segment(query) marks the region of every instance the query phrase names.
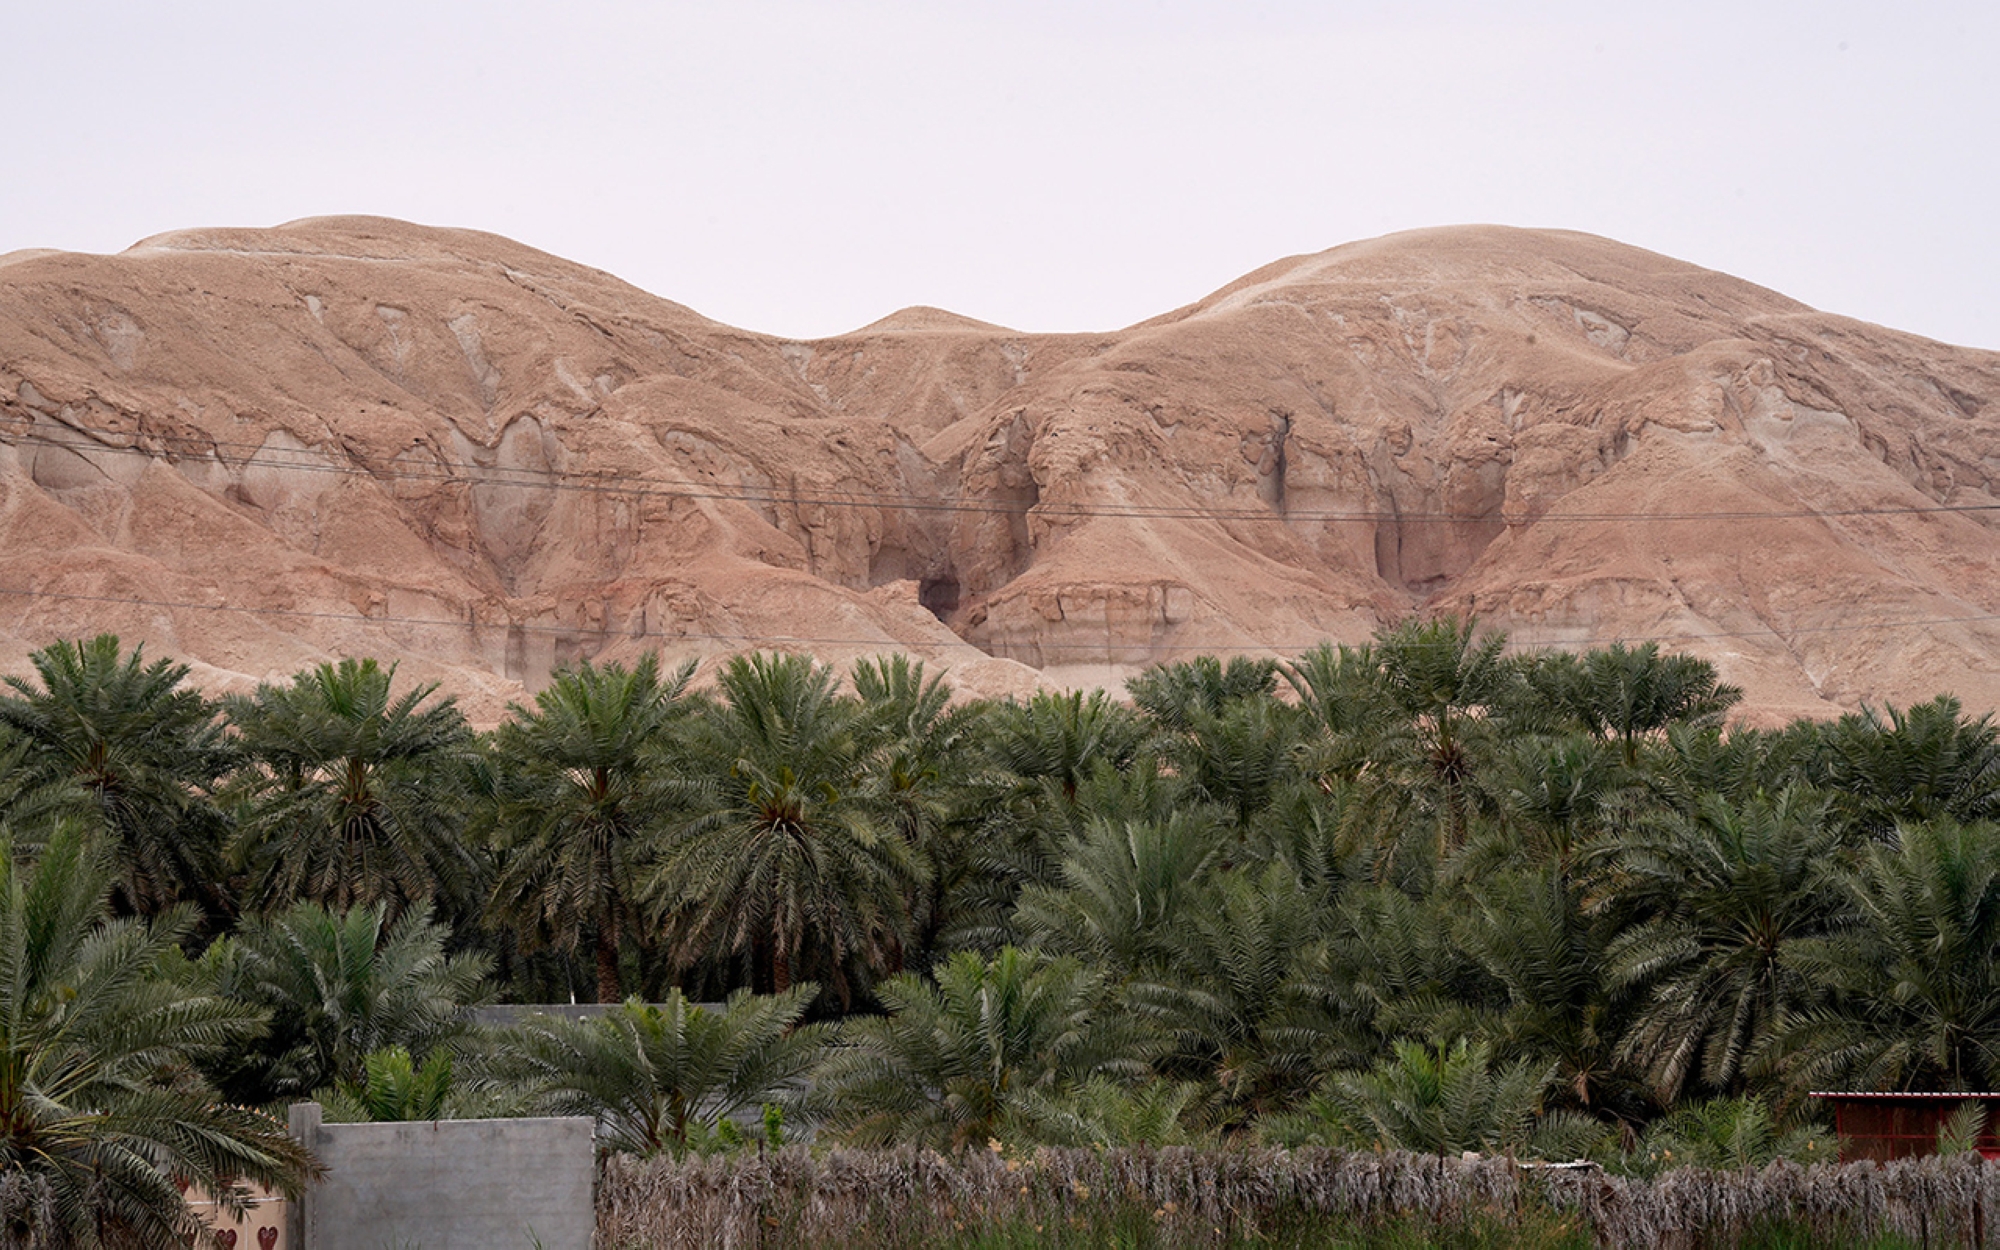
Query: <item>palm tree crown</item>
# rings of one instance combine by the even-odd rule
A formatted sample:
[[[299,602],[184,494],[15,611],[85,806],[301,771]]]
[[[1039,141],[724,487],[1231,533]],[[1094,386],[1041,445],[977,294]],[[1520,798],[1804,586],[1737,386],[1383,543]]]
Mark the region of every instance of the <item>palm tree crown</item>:
[[[648,655],[631,668],[585,664],[558,672],[530,709],[514,706],[514,719],[502,726],[494,742],[502,788],[494,812],[504,865],[493,888],[494,909],[546,933],[557,946],[573,950],[588,940],[596,953],[598,1001],[618,1002],[620,935],[640,929],[633,899],[669,807],[665,736],[687,711],[681,698],[695,669],[691,661],[663,680],[655,657]]]
[[[838,695],[833,671],[802,656],[735,657],[718,676],[722,699],[691,723],[679,762],[687,775],[683,801],[692,815],[666,843],[646,890],[684,965],[717,955],[747,959],[757,984],[781,992],[803,975],[821,981],[843,1002],[908,943],[910,894],[923,872],[921,859],[868,800],[866,746],[858,703]]]
[[[231,696],[225,703],[245,750],[262,770],[245,780],[249,796],[237,853],[253,874],[255,896],[266,904],[309,898],[342,909],[380,901],[396,914],[441,892],[461,893],[470,888],[473,867],[462,837],[461,771],[472,746],[472,735],[452,698],[425,705],[436,687],[420,686],[392,700],[393,665],[385,670],[370,659],[320,665],[283,686],[263,685],[251,696]]]
[[[185,914],[171,914],[153,925],[108,915],[109,878],[74,836],[59,831],[33,869],[19,867],[9,846],[0,845],[0,1168],[21,1181],[5,1186],[0,1221],[31,1244],[148,1247],[182,1244],[202,1230],[174,1182],[191,1182],[241,1208],[248,1180],[295,1192],[308,1174],[311,1159],[276,1120],[224,1102],[194,1072],[189,1061],[221,1054],[254,1036],[262,1022],[254,1006],[195,989],[162,971],[189,930]]]
[[[53,644],[30,656],[40,684],[16,676],[5,679],[13,694],[0,700],[0,725],[19,739],[26,791],[59,783],[80,789],[89,800],[95,823],[109,838],[117,871],[112,904],[126,914],[156,914],[179,901],[197,902],[216,919],[226,915],[228,901],[219,886],[222,821],[210,795],[233,761],[211,703],[184,684],[189,667],[166,660],[146,662],[141,647],[122,653],[117,637],[103,634],[91,640]]]

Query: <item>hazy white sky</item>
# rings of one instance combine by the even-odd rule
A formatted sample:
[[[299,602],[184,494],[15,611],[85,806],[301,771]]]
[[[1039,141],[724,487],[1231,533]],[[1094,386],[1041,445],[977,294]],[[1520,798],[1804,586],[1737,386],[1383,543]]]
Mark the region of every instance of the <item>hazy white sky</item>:
[[[919,302],[1034,331],[1113,328],[1170,309],[1276,258],[1404,228],[1473,221],[1589,230],[1740,275],[1823,308],[1960,343],[2000,349],[2000,84],[2000,3],[1340,3],[1156,0],[931,3],[741,0],[706,5],[625,2],[88,3],[83,0],[5,0],[0,15],[8,56],[0,251],[33,245],[113,252],[148,234],[197,225],[266,225],[313,214],[364,212],[491,230],[602,268],[721,320],[801,338],[837,332]]]

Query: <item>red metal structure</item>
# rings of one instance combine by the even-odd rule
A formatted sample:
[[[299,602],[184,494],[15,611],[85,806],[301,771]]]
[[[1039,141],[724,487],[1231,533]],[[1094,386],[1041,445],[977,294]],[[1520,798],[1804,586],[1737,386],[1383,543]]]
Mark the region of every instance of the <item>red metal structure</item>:
[[[2000,1158],[2000,1129],[1996,1129],[1996,1119],[2000,1117],[2000,1092],[1918,1093],[1878,1093],[1817,1090],[1812,1094],[1833,1109],[1835,1131],[1842,1140],[1841,1161],[1886,1160],[1935,1154],[1939,1127],[1965,1102],[1981,1103],[1986,1109],[1985,1119],[1977,1140],[1977,1150],[1988,1159]]]

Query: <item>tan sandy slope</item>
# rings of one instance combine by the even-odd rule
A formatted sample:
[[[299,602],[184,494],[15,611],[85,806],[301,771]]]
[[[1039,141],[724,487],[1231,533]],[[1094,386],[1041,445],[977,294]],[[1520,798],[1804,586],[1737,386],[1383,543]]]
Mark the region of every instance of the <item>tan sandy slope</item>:
[[[596,272],[488,234],[339,217],[268,229],[175,232],[108,258],[33,251],[0,258],[0,668],[50,639],[108,629],[193,661],[206,685],[236,687],[339,654],[376,654],[460,694],[483,722],[567,660],[792,646],[838,660],[899,649],[921,654],[975,693],[1116,682],[1145,664],[1213,649],[1293,653],[1323,638],[1354,641],[1415,611],[1473,611],[1528,645],[1653,638],[1712,658],[1761,720],[1956,691],[1982,711],[2000,700],[2000,510],[2000,449],[2000,357],[1825,315],[1745,282],[1587,235],[1481,227],[1407,233],[1276,263],[1191,306],[1115,334],[1035,336],[920,307],[835,338],[799,343],[730,328]]]

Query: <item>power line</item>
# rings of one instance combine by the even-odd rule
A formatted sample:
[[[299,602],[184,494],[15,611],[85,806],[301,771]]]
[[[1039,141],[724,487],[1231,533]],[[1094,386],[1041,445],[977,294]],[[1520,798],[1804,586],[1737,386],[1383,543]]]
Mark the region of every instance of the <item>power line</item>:
[[[918,646],[930,644],[886,642],[879,638],[848,638],[754,633],[680,632],[602,628],[594,629],[527,623],[499,623],[457,619],[359,615],[346,613],[79,594],[0,587],[0,597],[42,599],[237,614],[259,617],[337,621],[352,624],[398,625],[588,636],[809,646]],[[1753,638],[1911,628],[2000,620],[2000,612],[1973,615],[1802,627],[1787,631],[1773,629],[1592,636],[1567,641],[1563,646],[1591,646],[1631,643]],[[1150,651],[1179,653],[1244,652],[1305,653],[1332,639],[1322,638],[1309,642],[1285,644],[1150,644],[1078,641],[1054,644],[1057,649],[1112,652],[1144,646]],[[977,650],[975,644],[956,638],[956,644]]]
[[[1268,508],[1192,508],[1181,505],[1079,505],[917,500],[884,492],[820,491],[808,494],[723,488],[711,482],[633,475],[550,472],[471,465],[381,469],[329,463],[314,449],[271,449],[258,444],[183,435],[148,434],[161,444],[181,444],[206,456],[219,447],[248,448],[234,465],[367,478],[381,483],[426,482],[470,487],[499,486],[640,498],[652,497],[808,507],[887,509],[910,512],[1019,516],[1031,513],[1047,519],[1108,518],[1280,522],[1475,523],[1496,520],[1496,514],[1375,510],[1278,512]],[[1875,516],[2000,513],[2000,503],[1816,509],[1787,509],[1692,512],[1551,512],[1537,517],[1534,523],[1629,522],[1674,522],[1853,518]],[[173,453],[91,440],[66,440],[30,430],[17,436],[17,441],[79,453],[112,453],[158,458]],[[128,438],[128,432],[65,426],[78,434]],[[272,459],[274,454],[315,459]]]

